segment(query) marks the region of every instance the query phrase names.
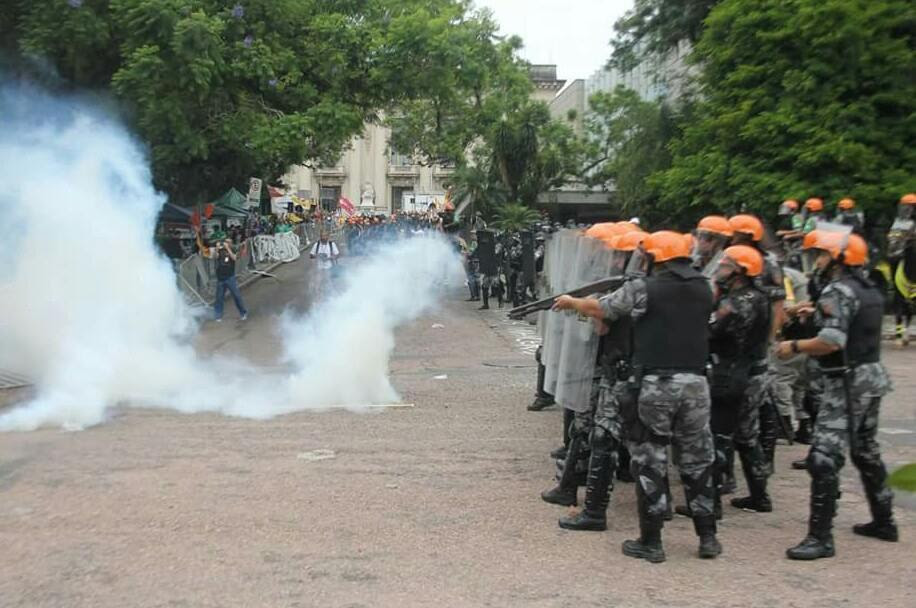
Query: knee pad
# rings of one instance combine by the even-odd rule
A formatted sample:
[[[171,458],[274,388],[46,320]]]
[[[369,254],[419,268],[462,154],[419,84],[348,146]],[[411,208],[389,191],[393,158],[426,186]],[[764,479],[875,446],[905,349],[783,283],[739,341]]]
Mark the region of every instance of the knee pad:
[[[588,437],[593,425],[593,416],[589,413],[575,413],[570,428],[570,436],[577,435],[583,437]]]
[[[591,439],[591,445],[593,449],[600,450],[611,451],[617,449],[617,439],[605,427],[596,424],[592,430]]]
[[[831,478],[836,476],[839,464],[834,456],[817,449],[812,449],[809,453],[807,460],[809,474],[815,478]]]

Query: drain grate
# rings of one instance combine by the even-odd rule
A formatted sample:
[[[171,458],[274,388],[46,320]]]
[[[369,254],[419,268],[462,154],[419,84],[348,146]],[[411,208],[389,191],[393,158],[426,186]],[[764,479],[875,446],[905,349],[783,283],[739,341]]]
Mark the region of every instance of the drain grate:
[[[5,370],[0,369],[0,390],[17,388],[29,386],[33,383],[27,378],[19,374]]]

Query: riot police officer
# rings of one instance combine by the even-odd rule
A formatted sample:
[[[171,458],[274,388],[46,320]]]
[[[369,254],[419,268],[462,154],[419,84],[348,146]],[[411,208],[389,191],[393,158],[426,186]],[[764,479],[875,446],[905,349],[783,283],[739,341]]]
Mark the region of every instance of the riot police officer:
[[[776,404],[768,394],[767,384],[775,379],[776,373],[768,369],[767,354],[765,349],[760,359],[751,371],[751,381],[748,386],[747,398],[751,404],[756,404],[759,414],[757,420],[749,420],[747,425],[740,425],[735,434],[735,444],[753,445],[759,438],[766,460],[768,469],[772,472],[776,441],[778,436],[779,414],[776,410]],[[771,309],[771,326],[769,337],[773,338],[786,319],[784,303],[786,296],[784,276],[777,257],[762,247],[764,228],[762,223],[755,215],[741,214],[730,218],[729,222],[734,231],[733,243],[751,246],[762,254],[764,261],[763,273],[754,278],[757,288],[767,295]]]
[[[607,526],[607,511],[613,486],[613,476],[619,465],[622,445],[621,421],[619,407],[621,399],[626,399],[627,383],[630,373],[630,347],[632,340],[632,321],[626,317],[615,323],[606,323],[602,320],[597,321],[603,333],[599,347],[598,367],[600,371],[599,392],[589,443],[591,451],[588,463],[584,507],[579,513],[559,518],[560,528],[578,530],[605,530]],[[626,234],[613,236],[608,242],[616,252],[615,261],[619,262],[618,272],[623,272],[633,251],[649,236],[646,232],[633,231]]]
[[[767,491],[768,468],[758,437],[758,423],[759,407],[747,393],[752,379],[765,371],[770,329],[770,311],[769,298],[753,282],[763,271],[764,263],[762,255],[754,248],[744,245],[737,245],[727,248],[715,276],[720,297],[710,324],[710,351],[714,356],[714,378],[712,390],[712,430],[716,439],[717,463],[717,479],[721,478],[720,472],[725,465],[725,450],[719,448],[733,441],[739,453],[750,496],[732,499],[732,505],[739,508],[762,512],[772,511],[772,506]]]
[[[887,541],[897,541],[898,533],[892,510],[892,493],[885,482],[887,476],[876,438],[881,399],[891,388],[889,377],[880,359],[884,297],[862,271],[867,259],[867,244],[859,235],[816,230],[806,235],[803,248],[814,253],[817,272],[829,279],[813,311],[818,333],[815,338],[780,342],[777,349],[778,356],[787,357],[794,353],[805,353],[817,359],[823,373],[824,393],[816,421],[813,441],[808,457],[808,470],[812,480],[808,534],[798,545],[786,551],[790,559],[808,560],[831,557],[835,554],[832,526],[839,490],[839,473],[844,463],[847,446],[862,480],[872,517],[872,522],[853,526],[854,533]]]
[[[678,463],[699,540],[700,558],[714,558],[723,551],[716,537],[716,523],[713,511],[712,469],[714,460],[713,441],[709,426],[710,400],[705,368],[708,353],[707,326],[713,303],[713,296],[707,279],[691,266],[689,242],[685,235],[667,231],[652,233],[643,243],[644,252],[654,261],[648,277],[628,281],[619,289],[599,300],[562,296],[556,300],[555,310],[575,310],[582,314],[614,323],[621,319],[630,319],[633,324],[633,372],[628,381],[635,398],[636,411],[627,405],[620,408],[631,443],[632,468],[636,483],[640,530],[639,539],[625,541],[621,549],[625,555],[657,563],[666,560],[660,533],[669,503],[664,480],[667,469],[667,447],[670,442],[677,447]]]

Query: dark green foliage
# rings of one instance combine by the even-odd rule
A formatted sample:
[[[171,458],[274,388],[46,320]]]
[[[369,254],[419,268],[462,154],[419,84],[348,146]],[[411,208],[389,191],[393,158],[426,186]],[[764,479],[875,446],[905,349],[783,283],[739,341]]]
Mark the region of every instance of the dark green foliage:
[[[672,143],[673,166],[651,179],[669,209],[697,208],[746,209],[771,214],[782,199],[821,196],[830,202],[852,195],[866,211],[886,209],[915,185],[916,152],[912,144],[916,135],[916,55],[913,51],[916,20],[911,3],[904,0],[724,0],[710,14],[693,56],[702,69],[701,98],[691,119],[683,122],[683,134]]]

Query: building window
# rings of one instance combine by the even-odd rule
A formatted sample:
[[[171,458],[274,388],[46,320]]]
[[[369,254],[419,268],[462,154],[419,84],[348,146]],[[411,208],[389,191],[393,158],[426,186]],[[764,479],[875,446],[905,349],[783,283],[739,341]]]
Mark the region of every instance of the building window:
[[[322,186],[320,189],[320,206],[323,211],[330,212],[334,212],[337,210],[339,201],[341,194],[341,188],[338,186],[332,186],[328,187]]]
[[[413,187],[393,186],[391,188],[391,210],[396,212],[405,208],[404,202],[405,194],[409,200],[414,196],[414,192]]]
[[[403,154],[396,150],[390,148],[389,153],[389,165],[396,167],[408,167],[414,165],[412,155],[407,154]]]

